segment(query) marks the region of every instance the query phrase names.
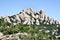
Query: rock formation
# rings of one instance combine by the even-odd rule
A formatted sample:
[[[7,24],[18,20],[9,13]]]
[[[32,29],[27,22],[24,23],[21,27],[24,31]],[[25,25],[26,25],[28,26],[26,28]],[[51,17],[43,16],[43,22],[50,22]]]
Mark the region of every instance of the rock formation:
[[[17,23],[21,23],[29,25],[33,24],[40,25],[40,23],[44,22],[42,23],[47,24],[59,24],[59,22],[51,18],[44,14],[46,13],[42,10],[38,11],[40,12],[36,12],[31,8],[27,9],[26,11],[24,10],[22,10],[19,14],[11,16],[12,17],[6,16],[1,18],[4,18],[5,23],[6,21],[10,23],[17,24]]]
[[[29,35],[26,33],[18,33],[16,34],[9,35],[1,36],[0,39],[1,40],[21,40],[22,37],[25,37]],[[1,32],[0,34],[1,35]]]
[[[18,27],[17,29],[20,27],[21,27],[19,23],[26,24],[28,25],[28,27],[26,26],[27,28],[24,29],[30,29],[31,30],[31,29],[34,29],[33,27],[30,29],[30,25],[35,25],[36,28],[34,31],[36,31],[36,30],[38,28],[39,30],[38,30],[40,33],[41,31],[45,31],[45,33],[49,34],[48,33],[51,33],[51,35],[54,35],[55,36],[55,33],[57,35],[58,34],[58,30],[60,30],[60,29],[57,28],[60,28],[60,23],[57,20],[54,20],[53,18],[50,17],[45,14],[44,10],[40,10],[40,11],[36,12],[32,8],[30,8],[26,10],[23,10],[19,12],[19,14],[13,15],[12,16],[1,16],[0,19],[3,19],[4,21],[3,23],[5,22],[8,22],[8,23],[12,24],[11,27],[15,27],[15,26]],[[0,33],[0,40],[21,40],[22,36],[23,38],[28,36],[28,33],[24,33],[24,32],[23,33],[11,34],[11,35],[3,35],[3,33]],[[0,25],[1,26],[1,28],[5,26],[6,28],[10,28],[10,26],[6,26],[4,25],[4,26],[3,25]],[[2,23],[0,20],[0,24]],[[40,27],[42,27],[41,29],[39,29]],[[40,26],[40,25],[43,25],[43,26]],[[17,26],[15,25],[18,24]],[[37,25],[38,27],[36,27]],[[19,27],[18,27],[19,24]],[[25,25],[23,26],[24,27]],[[20,28],[23,29],[23,28]],[[45,25],[45,24],[47,24]],[[53,25],[53,24],[55,24]],[[14,25],[12,26],[12,25]],[[21,30],[19,32],[21,31]],[[8,25],[8,24],[7,25]],[[28,27],[29,27],[29,28]],[[14,29],[14,28],[13,28]],[[16,29],[15,30],[16,30]],[[18,31],[18,30],[17,30]],[[24,30],[25,31],[25,30]],[[50,35],[50,34],[49,35]]]

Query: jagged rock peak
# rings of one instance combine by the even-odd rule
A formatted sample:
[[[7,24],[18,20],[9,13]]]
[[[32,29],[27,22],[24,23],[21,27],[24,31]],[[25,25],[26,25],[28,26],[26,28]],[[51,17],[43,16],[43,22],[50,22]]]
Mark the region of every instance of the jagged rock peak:
[[[44,10],[42,8],[40,11],[41,14],[45,14]]]
[[[20,23],[26,24],[29,25],[33,24],[40,25],[41,23],[49,25],[50,24],[59,24],[59,22],[51,18],[46,15],[45,14],[44,10],[43,9],[37,12],[36,12],[31,8],[30,8],[26,10],[21,10],[19,14],[11,16],[5,16],[1,17],[4,18],[5,23],[6,21],[10,23],[13,23],[14,25]]]

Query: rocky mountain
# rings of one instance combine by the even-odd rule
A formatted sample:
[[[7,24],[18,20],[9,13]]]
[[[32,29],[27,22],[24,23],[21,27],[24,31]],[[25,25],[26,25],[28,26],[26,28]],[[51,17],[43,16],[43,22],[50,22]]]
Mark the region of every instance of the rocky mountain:
[[[35,12],[32,8],[28,8],[30,9],[20,11],[20,13],[15,15],[9,16],[4,16],[0,17],[1,18],[3,18],[5,22],[8,22],[13,24],[14,25],[19,24],[17,23],[21,23],[29,25],[33,24],[40,25],[42,23],[49,25],[50,24],[59,24],[59,22],[58,21],[53,19],[54,18],[51,18],[45,14],[46,13],[42,10],[41,10],[37,12]]]
[[[20,11],[19,14],[14,15],[10,16],[1,16],[0,19],[0,40],[60,40],[60,23],[56,20],[54,20],[54,19],[50,17],[45,14],[44,10],[41,10],[37,12],[35,11],[31,8],[28,8],[30,9]]]

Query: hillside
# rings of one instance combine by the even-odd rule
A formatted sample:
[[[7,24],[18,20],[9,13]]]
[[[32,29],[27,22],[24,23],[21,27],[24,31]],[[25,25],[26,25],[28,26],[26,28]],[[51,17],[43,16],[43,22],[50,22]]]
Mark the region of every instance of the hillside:
[[[0,39],[3,40],[59,40],[60,38],[60,31],[59,33],[60,29],[60,23],[56,20],[55,20],[52,18],[46,15],[44,11],[42,10],[41,10],[37,12],[35,12],[32,8],[28,8],[30,9],[20,11],[19,14],[14,15],[10,16],[1,16],[0,19]]]

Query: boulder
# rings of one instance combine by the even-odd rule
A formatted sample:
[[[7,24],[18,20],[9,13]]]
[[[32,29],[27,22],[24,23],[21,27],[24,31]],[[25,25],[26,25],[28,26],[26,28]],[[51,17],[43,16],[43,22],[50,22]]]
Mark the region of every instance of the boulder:
[[[5,22],[7,22],[11,23],[10,19],[7,15],[4,19]]]
[[[16,15],[15,19],[17,20],[17,23],[21,23],[21,18],[20,20],[19,15]]]
[[[40,25],[38,18],[36,21],[36,25]]]
[[[0,32],[0,38],[3,37],[3,33]]]

